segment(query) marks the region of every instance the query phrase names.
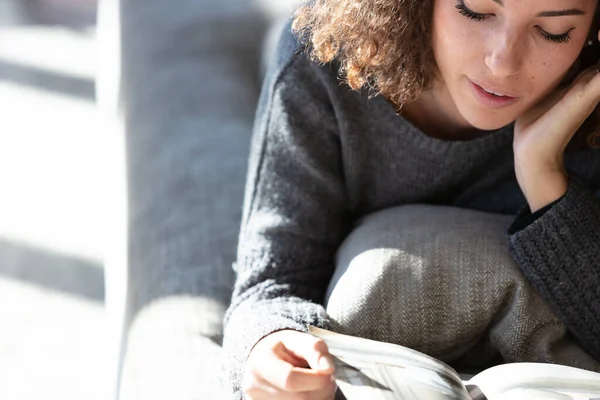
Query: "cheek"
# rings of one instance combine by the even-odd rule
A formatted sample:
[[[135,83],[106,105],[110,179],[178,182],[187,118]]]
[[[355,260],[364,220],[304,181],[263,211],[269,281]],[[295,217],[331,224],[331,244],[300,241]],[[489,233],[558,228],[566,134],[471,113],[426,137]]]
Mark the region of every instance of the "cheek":
[[[458,13],[455,7],[456,3],[454,0],[438,0],[434,6],[433,25],[433,48],[437,63],[441,70],[441,75],[446,75],[452,69],[465,64],[472,58],[472,54],[477,54],[479,46],[477,39],[482,34],[475,29],[473,24],[469,23],[465,18]]]
[[[550,92],[556,88],[563,80],[570,69],[577,55],[569,55],[566,57],[558,52],[549,52],[547,51],[542,53],[533,55],[523,68],[521,79],[526,80],[523,84],[531,90],[532,94],[544,95]]]

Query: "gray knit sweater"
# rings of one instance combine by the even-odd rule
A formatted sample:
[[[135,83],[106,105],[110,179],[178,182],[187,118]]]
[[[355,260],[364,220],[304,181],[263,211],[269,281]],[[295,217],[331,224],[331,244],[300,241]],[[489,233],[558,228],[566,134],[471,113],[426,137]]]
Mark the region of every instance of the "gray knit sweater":
[[[512,147],[513,131],[509,126],[469,141],[445,141],[425,135],[397,114],[393,106],[381,96],[369,98],[368,93],[352,91],[338,80],[335,65],[319,65],[308,60],[299,42],[287,25],[266,77],[256,117],[236,267],[237,276],[231,305],[226,315],[224,339],[226,378],[233,399],[242,398],[239,388],[244,362],[254,344],[267,334],[286,328],[305,331],[308,323],[323,327],[333,327],[322,305],[325,292],[333,273],[335,253],[356,220],[362,216],[385,208],[412,203],[447,205],[516,216],[507,236],[507,244],[524,274],[543,295],[586,350],[600,359],[600,200],[597,196],[600,188],[600,149],[586,149],[566,154],[566,166],[571,178],[566,196],[532,215],[515,178]]]

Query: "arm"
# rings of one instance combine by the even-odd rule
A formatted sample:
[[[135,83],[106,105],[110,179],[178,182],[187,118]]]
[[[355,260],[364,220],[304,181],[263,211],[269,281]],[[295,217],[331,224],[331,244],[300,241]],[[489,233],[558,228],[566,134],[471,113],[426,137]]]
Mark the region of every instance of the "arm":
[[[225,318],[224,348],[229,375],[225,377],[239,398],[240,383],[245,361],[254,345],[268,334],[284,329],[305,330],[308,323],[322,327],[333,327],[322,305],[327,286],[333,273],[334,256],[349,228],[345,222],[346,210],[346,195],[342,172],[342,164],[336,119],[330,104],[329,96],[318,68],[300,55],[279,68],[268,73],[259,104],[253,138],[236,268],[237,275],[231,304]]]
[[[570,177],[566,194],[558,200],[531,215],[528,207],[522,210],[508,232],[511,251],[523,273],[549,302],[557,314],[567,325],[583,347],[596,359],[600,360],[600,198],[596,197],[586,185],[575,177]]]

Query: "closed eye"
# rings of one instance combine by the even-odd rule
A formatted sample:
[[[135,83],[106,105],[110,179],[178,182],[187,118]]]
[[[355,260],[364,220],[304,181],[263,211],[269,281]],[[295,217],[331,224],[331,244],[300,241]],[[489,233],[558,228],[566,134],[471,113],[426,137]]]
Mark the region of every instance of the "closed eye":
[[[465,5],[464,0],[458,0],[458,3],[455,7],[461,15],[471,20],[478,21],[482,21],[486,20],[489,16],[493,16],[495,14],[485,14],[477,13],[470,9]],[[548,41],[554,43],[562,44],[570,42],[571,37],[570,32],[576,28],[572,28],[568,31],[562,34],[552,34],[546,31],[537,25],[536,28],[543,38]]]
[[[455,7],[459,12],[462,15],[470,19],[478,21],[483,21],[487,16],[488,15],[484,14],[477,13],[468,8],[465,4],[463,0],[459,0],[458,4]]]
[[[570,30],[563,34],[552,34],[547,32],[540,27],[536,27],[536,28],[544,38],[545,39],[551,42],[558,43],[567,43],[569,42],[571,38],[570,33],[574,28],[570,29]]]

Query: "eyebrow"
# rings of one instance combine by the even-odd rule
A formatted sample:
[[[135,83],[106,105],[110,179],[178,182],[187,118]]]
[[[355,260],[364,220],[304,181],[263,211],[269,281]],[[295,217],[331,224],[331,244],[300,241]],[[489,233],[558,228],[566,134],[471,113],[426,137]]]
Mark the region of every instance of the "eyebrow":
[[[538,17],[549,17],[570,16],[585,15],[585,12],[577,9],[567,9],[565,10],[551,11],[547,11],[541,12],[536,16]],[[492,0],[496,3],[501,6],[504,6],[503,1],[504,0]]]

